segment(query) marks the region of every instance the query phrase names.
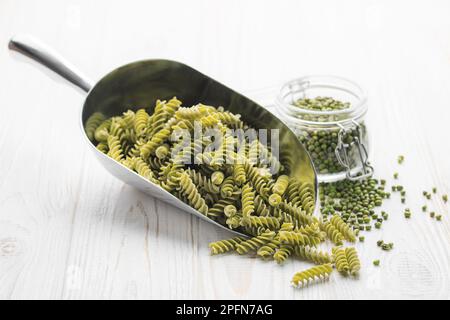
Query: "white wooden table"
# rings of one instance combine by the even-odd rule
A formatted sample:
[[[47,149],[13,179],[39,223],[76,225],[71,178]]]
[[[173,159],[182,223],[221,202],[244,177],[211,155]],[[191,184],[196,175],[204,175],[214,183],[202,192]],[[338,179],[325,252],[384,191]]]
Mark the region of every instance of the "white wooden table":
[[[445,217],[439,223],[419,211],[423,201],[422,190],[437,186],[440,192],[450,193],[449,135],[450,111],[450,2],[446,1],[238,1],[87,1],[44,1],[0,0],[0,299],[49,298],[54,299],[109,298],[239,298],[311,299],[362,298],[450,298],[450,207],[435,197],[427,206]],[[403,207],[396,196],[385,204],[391,218],[380,230],[369,233],[364,244],[357,244],[364,265],[359,280],[333,275],[330,282],[301,290],[289,287],[291,276],[310,264],[292,261],[283,266],[255,259],[233,255],[209,257],[207,242],[228,237],[227,233],[143,194],[110,176],[96,161],[81,138],[77,119],[83,96],[54,75],[7,51],[7,40],[15,33],[30,33],[52,45],[95,79],[117,66],[135,60],[158,57],[180,60],[238,90],[247,92],[276,85],[295,77],[310,74],[336,74],[353,79],[369,90],[370,102],[369,124],[372,134],[373,159],[378,177],[390,177],[399,170],[401,183],[407,187],[407,205],[414,213],[409,222],[402,217]],[[395,242],[395,250],[383,253],[374,243],[379,239]],[[399,168],[395,158],[400,154],[407,156],[404,165]],[[376,269],[371,262],[378,257],[382,265]]]

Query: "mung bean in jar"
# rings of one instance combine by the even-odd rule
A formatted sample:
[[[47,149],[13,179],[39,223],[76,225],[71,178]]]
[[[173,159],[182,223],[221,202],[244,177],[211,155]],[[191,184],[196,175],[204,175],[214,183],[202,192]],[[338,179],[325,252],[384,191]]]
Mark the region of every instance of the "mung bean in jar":
[[[353,82],[343,78],[331,76],[309,76],[287,82],[281,89],[277,101],[277,113],[296,134],[309,153],[317,171],[319,181],[326,182],[334,181],[346,178],[353,180],[371,176],[373,172],[368,160],[369,152],[369,147],[368,129],[365,122],[365,117],[368,108],[366,95],[360,87]]]

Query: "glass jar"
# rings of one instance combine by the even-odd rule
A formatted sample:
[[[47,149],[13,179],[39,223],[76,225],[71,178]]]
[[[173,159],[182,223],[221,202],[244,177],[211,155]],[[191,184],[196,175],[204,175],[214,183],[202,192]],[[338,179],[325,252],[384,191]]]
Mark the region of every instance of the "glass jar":
[[[280,117],[296,134],[308,151],[315,166],[319,181],[328,182],[339,180],[346,178],[353,180],[364,178],[372,175],[373,169],[368,162],[369,146],[369,138],[368,129],[364,121],[368,108],[366,95],[360,87],[353,82],[343,78],[332,76],[308,76],[293,80],[283,85],[278,95],[276,112]],[[309,108],[308,101],[319,97],[321,108]]]

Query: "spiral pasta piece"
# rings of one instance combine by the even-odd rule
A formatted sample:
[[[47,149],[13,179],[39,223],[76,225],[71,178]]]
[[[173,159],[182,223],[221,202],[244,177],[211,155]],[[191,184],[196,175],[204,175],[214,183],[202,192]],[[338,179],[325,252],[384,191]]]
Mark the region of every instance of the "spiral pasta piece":
[[[277,249],[280,245],[280,243],[278,239],[273,239],[273,240],[259,248],[256,254],[264,259],[266,259],[272,257],[275,253]]]
[[[280,175],[277,179],[275,183],[272,188],[272,192],[281,196],[283,196],[286,191],[289,184],[289,177],[286,175]]]
[[[134,170],[140,175],[145,178],[154,183],[159,184],[159,182],[148,165],[142,158],[138,157],[136,158],[132,158],[130,162],[131,162],[132,168]]]
[[[258,163],[259,155],[259,145],[258,141],[254,140],[249,143],[247,153],[248,163],[252,166],[256,165]]]
[[[151,154],[155,151],[157,147],[161,145],[164,141],[168,139],[171,133],[171,130],[165,128],[153,135],[152,138],[141,147],[140,152],[141,157],[145,159],[148,159],[150,155]]]
[[[167,120],[168,115],[167,115],[165,110],[164,109],[164,105],[166,101],[157,100],[155,105],[153,114],[150,116],[148,120],[146,133],[148,138],[152,138],[155,133],[161,131],[165,126],[165,124],[168,119]]]
[[[194,124],[189,121],[185,120],[181,120],[173,122],[173,124],[171,120],[170,119],[164,128],[169,129],[171,129],[176,135],[180,136],[183,132],[187,130],[190,134],[194,129]]]
[[[148,163],[152,170],[160,171],[162,167],[163,167],[169,164],[163,160],[160,159],[155,157],[150,157],[152,158],[147,159],[147,163]]]
[[[326,234],[327,236],[335,245],[340,246],[343,244],[344,238],[344,237],[340,231],[329,222],[324,222],[322,225],[322,229]]]
[[[176,98],[178,97],[172,97],[168,102],[164,104],[163,108],[165,113],[166,113],[166,120],[172,118],[179,109],[181,107],[182,103],[181,101]]]
[[[247,216],[249,217],[245,217],[242,221],[242,225],[244,226],[251,227],[264,227],[271,230],[278,230],[280,227],[280,223],[279,219],[275,217],[253,216]]]
[[[164,144],[155,149],[155,153],[156,157],[160,159],[164,159],[168,156],[169,152],[170,152],[169,147],[167,144]]]
[[[225,111],[221,111],[223,112],[215,112],[214,115],[215,118],[224,124],[231,127],[235,129],[243,128],[244,126],[243,122],[240,120],[240,116],[232,114],[232,113]]]
[[[107,139],[109,135],[110,128],[112,123],[112,119],[108,119],[103,122],[95,129],[94,136],[95,140],[99,142],[107,142]]]
[[[321,241],[325,240],[326,234],[324,234],[320,228],[320,227],[319,223],[316,223],[316,222],[306,226],[302,226],[296,229],[296,231],[307,235],[318,240],[319,242],[323,242]]]
[[[90,116],[86,122],[85,126],[85,130],[87,137],[88,135],[89,140],[94,141],[95,136],[95,132],[97,129],[105,119],[105,116],[100,112],[95,112]]]
[[[100,142],[97,146],[96,148],[103,153],[107,154],[109,150],[108,145],[108,144],[104,142]]]
[[[259,228],[251,227],[242,227],[242,229],[244,233],[253,237],[255,237],[260,235],[265,232],[266,232],[266,229],[263,227],[257,227]]]
[[[182,172],[181,166],[171,163],[161,168],[159,173],[161,182],[160,185],[166,190],[170,192],[174,190],[180,190],[187,198],[189,203],[196,209],[202,213],[208,209],[203,207],[203,201],[205,201],[200,195],[194,185],[193,189],[192,187],[191,181],[188,175],[189,180],[184,180],[186,184],[183,186],[181,186],[181,182],[182,174],[187,174],[184,172]]]
[[[251,164],[247,162],[244,164],[244,168],[246,172],[247,178],[251,183],[254,189],[263,197],[267,197],[268,195],[269,189],[267,186],[267,180],[265,177],[261,176],[259,170],[251,165]]]
[[[140,157],[140,149],[145,142],[146,141],[142,138],[137,138],[136,142],[130,147],[127,153],[128,156],[133,157]]]
[[[230,229],[235,229],[240,227],[242,223],[242,219],[243,219],[241,215],[234,215],[232,216],[227,218],[226,221],[226,226],[227,224]]]
[[[186,195],[189,202],[192,207],[197,210],[202,214],[207,215],[208,211],[208,207],[205,201],[201,196],[190,177],[186,172],[182,172],[180,176],[179,187],[181,192]]]
[[[204,189],[206,192],[211,193],[215,193],[215,194],[220,192],[220,188],[216,185],[212,183],[211,179],[210,179],[198,172],[193,169],[187,169],[186,171],[189,175],[195,185]]]
[[[255,194],[252,188],[249,184],[245,184],[242,189],[241,202],[242,200],[242,210],[244,219],[246,219],[250,217],[254,212],[255,208],[254,204]]]
[[[294,207],[301,207],[301,200],[299,194],[299,190],[301,183],[301,182],[294,178],[290,178],[288,186],[286,190],[287,202]]]
[[[273,257],[275,261],[279,264],[281,264],[285,262],[292,254],[294,249],[294,246],[286,244],[281,244],[277,251],[274,253]]]
[[[293,231],[280,231],[279,233],[280,241],[285,244],[295,245],[300,246],[316,246],[321,242],[320,238],[315,237],[310,235],[299,232]]]
[[[226,240],[222,240],[210,243],[209,246],[212,255],[225,254],[223,253],[229,252],[235,250],[237,245],[246,240],[242,237],[236,237],[231,239]]]
[[[274,207],[278,207],[282,200],[281,196],[278,194],[275,193],[269,196],[269,204]]]
[[[202,117],[200,120],[201,123],[203,127],[212,127],[216,126],[219,122],[220,121],[214,114],[210,114],[205,117]]]
[[[272,215],[272,211],[273,212],[271,207],[267,206],[264,200],[260,195],[256,195],[255,198],[255,211],[258,216],[267,216]]]
[[[196,120],[198,120],[214,111],[214,108],[206,105],[199,104],[189,108],[184,107],[180,107],[175,113],[175,117],[180,120],[186,120],[192,122]]]
[[[137,135],[140,137],[144,135],[146,131],[148,120],[149,122],[149,115],[146,111],[145,109],[140,109],[135,113],[134,129]]]
[[[350,274],[354,276],[358,274],[359,270],[361,269],[361,265],[356,249],[353,247],[349,247],[345,248],[345,253],[347,261],[349,266],[349,270]]]
[[[297,221],[299,225],[303,225],[304,226],[312,224],[314,222],[314,218],[311,216],[307,214],[299,208],[285,202],[281,202],[278,207],[285,212],[289,214]]]
[[[216,185],[219,186],[222,184],[225,178],[224,173],[220,171],[216,171],[211,174],[211,182]]]
[[[220,192],[223,198],[228,198],[232,197],[234,189],[234,180],[232,176],[226,177],[222,184]]]
[[[297,221],[290,215],[285,212],[278,209],[277,209],[273,211],[273,216],[277,217],[282,223],[289,223],[293,225],[295,229],[297,229],[302,225],[299,225]]]
[[[351,242],[355,242],[356,241],[356,237],[354,233],[350,227],[344,222],[340,216],[336,215],[335,215],[330,219],[330,223],[345,237],[345,239]]]
[[[207,216],[217,218],[219,217],[223,217],[225,214],[225,207],[231,205],[235,206],[234,205],[237,199],[229,198],[224,198],[226,199],[221,199],[217,202],[211,207],[209,208]]]
[[[267,231],[265,232],[264,232],[260,235],[247,240],[242,242],[237,245],[236,246],[236,250],[240,255],[245,254],[249,252],[250,251],[257,251],[258,249],[266,244],[272,240],[275,236],[275,232],[271,231]]]
[[[315,206],[314,197],[314,192],[311,185],[305,184],[301,184],[299,188],[299,195],[301,203],[302,208],[308,213],[306,214],[312,214],[314,210]]]
[[[234,205],[230,204],[224,207],[224,212],[225,216],[230,217],[231,217],[237,214],[237,209]]]
[[[238,186],[240,186],[246,183],[247,180],[244,167],[242,164],[236,164],[233,168],[233,176],[234,180]]]
[[[298,246],[294,247],[294,254],[298,257],[304,260],[313,262],[314,263],[319,265],[322,264],[331,263],[332,259],[329,253],[322,251],[318,250],[315,248],[307,246]]]
[[[291,282],[294,287],[304,287],[310,284],[315,282],[328,280],[330,275],[333,271],[331,264],[323,264],[297,273],[294,275]]]
[[[108,138],[107,143],[108,141],[108,147],[109,151],[108,152],[108,156],[109,156],[118,162],[121,162],[124,158],[122,149],[119,138],[115,137],[117,136],[110,135]]]
[[[333,257],[334,261],[337,271],[341,273],[346,274],[349,272],[350,268],[347,258],[346,254],[345,249],[337,247],[336,247],[332,249]]]

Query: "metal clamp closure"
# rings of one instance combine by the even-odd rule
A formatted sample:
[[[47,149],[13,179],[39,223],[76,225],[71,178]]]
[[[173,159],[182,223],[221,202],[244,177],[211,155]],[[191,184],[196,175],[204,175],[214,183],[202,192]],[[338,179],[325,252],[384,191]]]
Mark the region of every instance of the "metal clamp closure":
[[[369,164],[367,149],[363,142],[363,133],[360,124],[353,120],[352,121],[353,126],[346,128],[341,124],[338,124],[340,128],[338,135],[338,142],[335,151],[335,155],[339,162],[346,170],[346,177],[352,181],[364,179],[372,176],[374,171],[373,167]],[[351,159],[348,152],[354,148],[357,150],[359,159],[361,164],[361,170],[353,170],[357,167],[352,168]],[[350,143],[346,143],[344,140],[348,133],[353,135],[353,139]]]

